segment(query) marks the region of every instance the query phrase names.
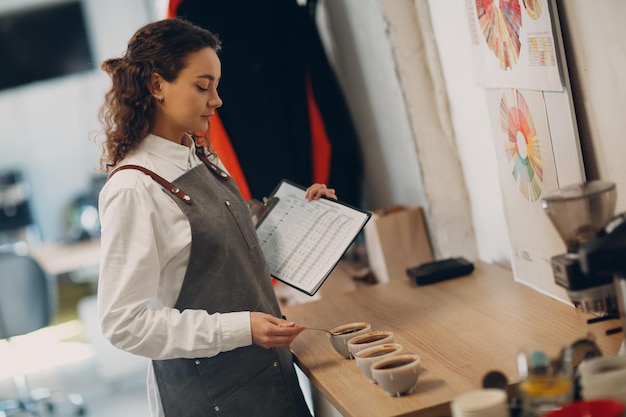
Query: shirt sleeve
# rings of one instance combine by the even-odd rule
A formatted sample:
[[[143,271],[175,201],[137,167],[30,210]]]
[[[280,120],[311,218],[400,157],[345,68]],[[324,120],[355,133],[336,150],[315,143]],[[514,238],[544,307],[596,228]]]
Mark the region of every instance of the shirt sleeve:
[[[208,357],[252,343],[249,312],[218,313],[210,314],[203,310],[188,309],[181,312],[164,301],[162,284],[172,277],[163,276],[174,257],[167,242],[172,225],[163,226],[163,211],[178,210],[178,219],[189,229],[187,220],[173,200],[162,192],[159,186],[147,177],[142,179],[139,175],[134,187],[120,188],[101,193],[99,204],[102,228],[101,247],[101,263],[98,290],[98,315],[103,334],[114,346],[131,353],[157,359]],[[188,260],[188,255],[183,261],[185,267]],[[115,177],[130,173],[121,172]]]

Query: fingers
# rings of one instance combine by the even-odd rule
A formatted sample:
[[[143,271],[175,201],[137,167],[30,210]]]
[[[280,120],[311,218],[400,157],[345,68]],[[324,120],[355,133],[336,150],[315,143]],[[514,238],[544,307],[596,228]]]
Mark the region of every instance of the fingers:
[[[288,347],[298,334],[299,335],[306,328],[295,324],[296,323],[280,319],[268,314],[256,312],[251,312],[250,317],[253,343],[265,348],[278,347]]]
[[[322,197],[332,198],[333,199],[337,199],[335,189],[329,188],[324,184],[315,183],[308,187],[305,194],[305,198],[310,201],[312,200],[316,200]]]

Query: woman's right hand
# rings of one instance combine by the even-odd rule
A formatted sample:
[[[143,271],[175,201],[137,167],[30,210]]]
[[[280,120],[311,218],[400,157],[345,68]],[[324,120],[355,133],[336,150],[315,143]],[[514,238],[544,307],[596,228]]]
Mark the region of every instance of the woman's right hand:
[[[291,343],[306,327],[297,325],[293,322],[278,318],[268,314],[257,312],[250,312],[250,321],[253,343],[267,349],[274,347],[288,347]]]

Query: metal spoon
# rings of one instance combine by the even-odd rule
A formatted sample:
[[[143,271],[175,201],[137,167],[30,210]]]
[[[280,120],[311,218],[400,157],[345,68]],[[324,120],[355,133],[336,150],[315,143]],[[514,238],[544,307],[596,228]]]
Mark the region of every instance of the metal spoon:
[[[358,331],[363,329],[357,328],[350,328],[349,330],[343,331],[333,332],[325,329],[317,328],[313,328],[307,327],[307,329],[311,330],[322,331],[334,336],[344,335],[357,332]]]
[[[327,333],[334,336],[338,334],[325,329],[317,328],[307,327],[306,330],[310,330],[326,332]]]

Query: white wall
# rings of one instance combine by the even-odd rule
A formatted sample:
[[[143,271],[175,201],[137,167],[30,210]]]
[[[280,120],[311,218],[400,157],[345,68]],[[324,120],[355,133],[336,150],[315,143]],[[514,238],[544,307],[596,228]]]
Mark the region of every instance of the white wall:
[[[409,148],[404,113],[397,100],[402,99],[406,105],[417,92],[404,88],[400,93],[378,95],[379,91],[392,92],[397,88],[399,72],[411,72],[411,68],[393,68],[397,63],[396,50],[420,42],[410,34],[387,43],[385,32],[393,36],[398,14],[409,13],[406,0],[377,0],[384,8],[369,1],[353,0],[326,0],[332,32],[336,63],[357,123],[365,127],[366,168],[369,174],[366,186],[374,188],[369,194],[373,204],[394,204],[402,201],[399,195],[387,192],[386,198],[380,198],[380,187],[414,187],[419,190],[419,202],[428,207],[431,190],[424,181],[425,171],[419,177],[413,173],[426,168],[418,162],[409,169],[391,154],[379,151],[390,143],[406,152]],[[511,256],[508,229],[505,218],[495,153],[495,141],[491,130],[484,89],[477,84],[472,60],[467,7],[473,7],[472,0],[415,0],[413,12],[429,14],[445,83],[444,90],[449,105],[456,145],[470,202],[471,215],[479,258],[485,261],[510,265]],[[581,0],[558,1],[565,32],[568,64],[571,73],[575,103],[588,179],[599,178],[616,182],[618,191],[617,212],[626,210],[626,178],[622,169],[626,143],[620,135],[626,130],[626,119],[621,114],[626,98],[626,79],[622,76],[626,66],[626,29],[621,21],[626,14],[626,2],[615,0],[592,2]],[[382,165],[388,170],[387,177],[379,181],[371,179]],[[393,108],[392,113],[401,123],[385,123],[387,107]],[[428,175],[438,168],[429,166]],[[446,224],[434,224],[438,228],[446,228]],[[444,177],[447,172],[437,172]],[[388,105],[392,98],[395,105]]]
[[[447,109],[447,98],[438,90],[445,87],[440,79],[434,80],[425,56],[436,51],[427,47],[423,34],[416,25],[415,8],[412,0],[334,0],[321,2],[322,9],[318,20],[359,134],[365,165],[365,189],[368,207],[374,209],[384,208],[399,204],[424,206],[435,257],[464,256],[476,259],[476,243],[466,190]]]
[[[617,212],[626,210],[626,176],[623,169],[623,161],[626,156],[626,144],[621,134],[626,130],[626,119],[622,115],[626,102],[626,80],[623,75],[626,70],[626,30],[622,21],[626,13],[626,2],[619,0],[604,0],[596,3],[583,0],[558,1],[564,34],[572,39],[566,41],[566,53],[574,90],[575,104],[588,178],[609,180],[617,183],[618,197]],[[488,127],[488,115],[483,94],[473,81],[473,67],[471,62],[468,23],[464,7],[470,2],[462,0],[429,0],[432,20],[452,108],[458,145],[462,155],[465,174],[472,201],[477,238],[482,258],[499,259],[506,256],[506,234],[503,230],[504,221],[501,214],[501,199],[496,177],[497,173],[493,156],[493,139]]]
[[[566,56],[573,90],[574,106],[576,112],[587,178],[608,180],[616,183],[618,195],[617,212],[626,211],[626,176],[623,168],[626,155],[626,144],[621,133],[626,131],[626,119],[622,115],[626,102],[626,80],[623,75],[626,70],[626,29],[622,23],[626,12],[626,2],[618,0],[604,0],[596,3],[583,0],[558,0],[562,29],[565,39]],[[508,240],[494,156],[493,138],[489,128],[489,118],[483,93],[474,81],[466,7],[472,7],[473,0],[428,0],[432,23],[446,81],[448,95],[452,111],[457,141],[461,156],[467,185],[472,201],[472,210],[480,256],[484,260],[502,261],[508,258]],[[425,0],[416,0],[417,5]]]
[[[87,191],[98,164],[100,150],[90,138],[90,134],[100,128],[97,115],[104,93],[108,87],[108,77],[99,70],[100,62],[107,57],[119,55],[123,51],[130,36],[142,24],[148,21],[149,14],[144,0],[83,0],[93,49],[96,69],[90,72],[34,83],[0,92],[0,169],[20,167],[31,185],[33,214],[41,229],[44,239],[59,240],[64,237],[66,230],[66,210],[70,201],[78,195]],[[0,10],[13,9],[24,4],[15,1],[11,4],[3,3]],[[52,3],[56,0],[39,0],[38,3]]]
[[[599,178],[617,183],[618,197],[617,212],[626,211],[626,176],[624,172],[624,160],[626,156],[626,141],[623,136],[626,131],[626,118],[623,113],[626,105],[626,27],[623,22],[626,15],[626,2],[619,0],[606,0],[591,2],[583,0],[560,0],[561,19],[565,21],[564,31],[570,38],[569,45],[568,64],[573,71],[576,105],[581,133],[581,139],[589,177],[593,179]]]
[[[321,0],[318,5],[318,22],[330,61],[334,66],[353,118],[360,141],[365,169],[365,181],[364,185],[366,202],[371,209],[378,209],[397,204],[414,205],[428,205],[422,185],[421,171],[405,104],[404,93],[399,82],[387,30],[387,26],[379,0]]]
[[[471,46],[469,23],[466,11],[466,2],[462,0],[429,0],[429,5],[432,25],[444,75],[457,144],[470,200],[479,256],[484,261],[510,264],[510,247],[508,230],[505,218],[495,153],[495,141],[492,134],[484,89],[476,84],[476,77],[470,52]]]

